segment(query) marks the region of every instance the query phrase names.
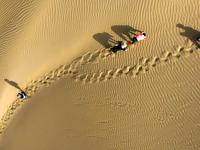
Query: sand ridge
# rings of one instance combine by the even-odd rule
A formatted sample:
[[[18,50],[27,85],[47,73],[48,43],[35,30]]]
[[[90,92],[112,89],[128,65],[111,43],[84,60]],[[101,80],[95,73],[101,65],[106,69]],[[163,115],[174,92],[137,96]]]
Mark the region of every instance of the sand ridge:
[[[43,86],[47,86],[47,87],[52,83],[64,76],[68,75],[76,82],[80,81],[84,84],[87,83],[91,83],[100,82],[112,79],[117,77],[121,75],[130,75],[131,77],[135,77],[142,73],[143,74],[154,68],[155,66],[160,65],[167,62],[174,61],[184,56],[189,54],[193,54],[193,53],[197,55],[199,53],[198,49],[192,48],[195,44],[189,43],[186,47],[180,46],[177,48],[175,53],[173,53],[169,51],[162,53],[159,57],[157,56],[149,58],[141,58],[138,64],[130,66],[125,66],[122,68],[118,68],[114,70],[109,70],[101,71],[97,73],[89,74],[79,74],[79,70],[78,69],[82,66],[86,65],[93,62],[98,63],[103,59],[104,59],[111,56],[113,57],[117,54],[114,54],[107,49],[98,50],[92,53],[89,52],[78,58],[72,61],[72,63],[67,65],[63,65],[49,73],[47,73],[43,76],[33,80],[26,86],[24,90],[30,98],[31,97],[37,92],[38,88],[39,89]],[[2,118],[0,124],[0,133],[2,133],[8,123],[8,122],[10,118],[16,110],[25,104],[28,100],[29,99],[17,99],[10,105],[6,113]]]

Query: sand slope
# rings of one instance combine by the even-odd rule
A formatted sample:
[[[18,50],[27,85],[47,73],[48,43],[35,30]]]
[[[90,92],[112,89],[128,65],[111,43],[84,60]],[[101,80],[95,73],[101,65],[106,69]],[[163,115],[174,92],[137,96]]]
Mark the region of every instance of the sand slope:
[[[200,45],[193,39],[200,36],[199,15],[199,2],[195,0],[160,1],[156,0],[126,1],[94,1],[90,0],[84,1],[5,1],[1,0],[2,15],[0,31],[1,35],[0,54],[1,69],[0,74],[0,109],[1,125],[0,149],[135,149],[199,149],[200,122],[198,120],[200,103],[199,102],[199,76],[200,52],[196,47]],[[148,38],[138,43],[135,47],[129,46],[130,51],[113,54],[107,49],[121,41],[130,42],[132,37],[136,35],[141,31],[145,31]],[[21,88],[32,98],[23,100],[16,100],[16,94]]]

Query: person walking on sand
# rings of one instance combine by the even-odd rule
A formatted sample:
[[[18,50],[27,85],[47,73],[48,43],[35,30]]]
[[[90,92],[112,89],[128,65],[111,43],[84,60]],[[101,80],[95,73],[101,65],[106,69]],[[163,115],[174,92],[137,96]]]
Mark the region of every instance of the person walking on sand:
[[[26,93],[22,91],[18,93],[17,96],[17,97],[21,99],[25,98],[29,98],[26,94]]]
[[[143,32],[140,33],[140,34],[133,38],[131,44],[130,42],[131,46],[133,43],[135,45],[138,41],[143,40],[146,38],[146,34]]]
[[[110,50],[114,53],[115,53],[120,50],[127,51],[130,49],[126,49],[127,45],[125,42],[119,42],[121,43],[117,46],[113,46],[115,47],[108,49]]]

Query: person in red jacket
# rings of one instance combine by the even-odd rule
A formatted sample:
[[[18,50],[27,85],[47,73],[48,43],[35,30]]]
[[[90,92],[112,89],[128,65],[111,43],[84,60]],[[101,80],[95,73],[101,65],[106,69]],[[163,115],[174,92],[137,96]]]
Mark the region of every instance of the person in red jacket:
[[[133,45],[131,44],[136,44],[138,41],[143,40],[146,38],[146,34],[143,32],[140,33],[140,34],[133,38],[132,42],[129,44]]]

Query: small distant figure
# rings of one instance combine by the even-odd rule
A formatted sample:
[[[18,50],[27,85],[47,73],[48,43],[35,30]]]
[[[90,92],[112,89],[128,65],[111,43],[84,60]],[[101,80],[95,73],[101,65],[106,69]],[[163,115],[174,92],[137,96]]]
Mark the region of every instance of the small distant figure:
[[[133,45],[131,44],[136,44],[138,41],[143,40],[146,38],[146,34],[143,32],[140,33],[140,34],[133,38],[131,43],[129,44]]]
[[[195,39],[196,41],[200,41],[200,37]],[[197,48],[200,49],[200,47]]]
[[[26,93],[22,91],[18,93],[17,96],[17,97],[21,99],[25,98],[29,98],[26,94]]]
[[[126,49],[127,45],[125,42],[119,42],[121,43],[117,46],[113,46],[115,47],[108,49],[110,50],[114,53],[115,53],[120,50],[127,51],[130,49]]]

